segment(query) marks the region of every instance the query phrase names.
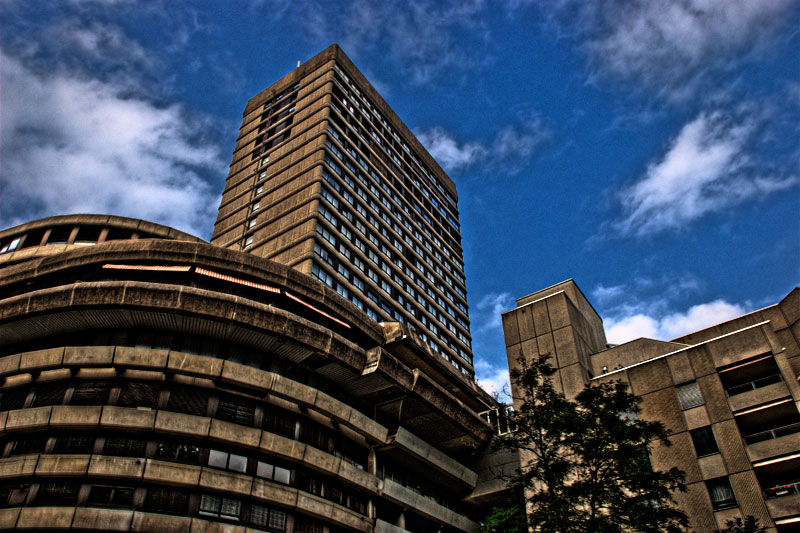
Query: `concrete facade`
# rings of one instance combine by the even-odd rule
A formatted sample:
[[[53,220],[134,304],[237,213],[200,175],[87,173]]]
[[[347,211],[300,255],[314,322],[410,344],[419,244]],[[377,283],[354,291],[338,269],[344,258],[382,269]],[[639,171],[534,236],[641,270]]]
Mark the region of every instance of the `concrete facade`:
[[[337,45],[332,45],[251,99],[245,109],[211,242],[219,246],[244,251],[285,264],[320,279],[378,322],[401,322],[414,330],[428,348],[427,364],[472,382],[474,376],[456,188],[451,180]]]
[[[642,418],[662,421],[671,432],[671,447],[657,447],[650,458],[654,467],[662,470],[677,466],[686,472],[687,493],[676,494],[677,504],[690,516],[690,531],[710,531],[723,527],[728,519],[753,515],[772,532],[800,532],[800,385],[800,289],[795,289],[778,304],[670,341],[641,338],[618,346],[607,346],[601,319],[572,279],[517,300],[516,308],[502,315],[509,365],[515,365],[519,357],[530,358],[549,353],[558,371],[554,378],[555,386],[568,397],[573,397],[587,385],[619,379],[628,384],[632,392],[641,398]]]
[[[282,533],[389,532],[476,532],[487,503],[475,495],[481,453],[491,436],[491,427],[478,415],[496,403],[473,382],[432,365],[426,344],[413,330],[397,322],[377,323],[334,289],[294,268],[249,253],[216,246],[170,228],[120,217],[80,215],[39,220],[0,232],[0,454],[0,528],[136,531],[268,531]]]

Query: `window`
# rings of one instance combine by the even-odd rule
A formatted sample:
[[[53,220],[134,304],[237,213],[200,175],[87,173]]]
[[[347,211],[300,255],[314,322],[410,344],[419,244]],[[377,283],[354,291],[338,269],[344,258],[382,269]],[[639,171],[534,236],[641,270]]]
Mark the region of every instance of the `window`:
[[[14,410],[22,408],[28,395],[29,389],[28,387],[16,387],[18,388],[3,390],[0,394],[0,411]]]
[[[245,239],[244,246],[247,247],[252,246],[254,238],[253,236],[249,236]]]
[[[133,457],[144,457],[147,441],[140,439],[116,438],[107,438],[102,452],[106,455]]]
[[[65,436],[63,437],[57,437],[53,453],[91,453],[94,445],[94,436]]]
[[[681,405],[682,409],[686,410],[704,404],[704,400],[698,384],[695,380],[688,383],[683,384],[676,387],[676,392]]]
[[[291,480],[291,470],[268,463],[259,461],[257,465],[257,476],[285,484],[289,484]]]
[[[208,465],[213,467],[240,472],[245,472],[247,464],[247,457],[230,453],[223,452],[211,449],[209,452]]]
[[[11,453],[11,455],[18,455],[32,453],[43,453],[48,440],[48,437],[37,437],[33,438],[25,439],[14,441]]]
[[[225,519],[235,520],[239,520],[239,516],[241,509],[241,501],[229,498],[203,494],[201,500],[199,511],[200,515],[214,516]]]
[[[719,510],[734,507],[738,505],[732,488],[727,477],[723,477],[712,480],[706,482],[707,487],[710,497],[713,510]]]
[[[59,405],[63,403],[64,396],[69,383],[63,382],[53,384],[43,385],[36,387],[31,407],[47,406],[54,405]]]
[[[156,458],[172,461],[195,464],[199,461],[200,451],[199,447],[192,445],[163,442],[159,442],[156,451]]]
[[[254,403],[246,399],[227,395],[219,397],[219,402],[215,418],[247,426],[252,426],[254,417],[255,408]]]
[[[45,504],[75,504],[77,499],[79,484],[75,483],[51,482],[47,483],[42,483],[39,488],[36,498],[36,503]]]
[[[286,525],[286,513],[277,509],[273,509],[260,505],[255,504],[251,505],[250,520],[252,524],[261,527],[266,528],[271,531],[275,531],[280,532],[285,531]],[[298,530],[296,525],[294,531]]]
[[[127,407],[131,407],[136,408],[141,407],[156,408],[158,404],[159,394],[159,386],[151,383],[131,382],[123,385],[117,405]]]
[[[70,405],[103,405],[107,403],[110,390],[110,382],[98,381],[91,381],[89,382],[82,382],[77,384],[73,393]]]
[[[690,432],[695,449],[698,457],[714,454],[719,452],[718,448],[711,426],[707,426],[695,429]]]
[[[135,489],[132,487],[93,486],[92,486],[90,490],[87,502],[89,505],[104,506],[120,506],[129,507],[133,504],[133,500]]]
[[[171,411],[200,416],[205,416],[207,413],[207,395],[199,389],[191,387],[176,385],[172,384],[170,388],[170,393],[167,405],[167,410]]]

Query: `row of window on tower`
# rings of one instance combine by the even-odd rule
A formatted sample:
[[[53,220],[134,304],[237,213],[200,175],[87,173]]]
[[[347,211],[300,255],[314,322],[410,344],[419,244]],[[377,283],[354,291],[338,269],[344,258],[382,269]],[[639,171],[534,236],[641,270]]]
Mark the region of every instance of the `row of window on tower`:
[[[402,313],[393,308],[393,304],[399,305],[427,328],[435,338],[443,342],[471,365],[471,359],[464,347],[455,342],[456,337],[466,346],[470,347],[470,340],[453,322],[453,317],[467,331],[467,325],[447,302],[431,288],[438,283],[428,271],[422,270],[432,285],[428,285],[412,267],[398,258],[393,259],[392,251],[386,247],[357,219],[356,226],[374,246],[390,259],[391,263],[381,258],[377,252],[363,240],[357,237],[325,206],[321,205],[318,212],[338,231],[332,232],[322,225],[317,224],[317,234],[335,250],[335,253],[319,243],[315,244],[315,253],[357,289],[385,311],[391,317],[405,323]],[[346,286],[336,282],[323,269],[317,268],[313,273],[319,279],[334,288],[361,309],[365,310],[363,303],[354,295],[350,295]],[[364,279],[347,265],[353,266],[386,293],[386,299],[365,285]],[[375,267],[368,266],[349,245],[359,250]],[[334,233],[341,235],[347,240],[337,238]],[[417,261],[417,269],[425,269]],[[404,272],[408,279],[404,279],[399,272]],[[346,216],[345,211],[338,210]],[[374,312],[369,315],[374,318]]]
[[[451,224],[458,228],[456,201],[425,164],[400,136],[394,128],[362,92],[358,88],[342,70],[337,64],[335,70],[337,75],[334,79],[347,97],[348,110],[355,115],[356,111],[353,106],[359,110],[362,124],[367,116],[374,128],[380,128],[386,141],[372,133],[381,144],[387,143],[399,151],[398,145],[402,147],[403,151],[407,156],[403,156],[408,164],[408,171],[417,187],[421,189],[426,196],[434,202]],[[436,200],[437,195],[443,200],[456,215],[455,217],[449,214]],[[425,176],[426,187],[420,181],[419,176]],[[427,190],[428,183],[431,191]],[[416,168],[411,165],[412,160]],[[401,164],[400,168],[407,166]]]

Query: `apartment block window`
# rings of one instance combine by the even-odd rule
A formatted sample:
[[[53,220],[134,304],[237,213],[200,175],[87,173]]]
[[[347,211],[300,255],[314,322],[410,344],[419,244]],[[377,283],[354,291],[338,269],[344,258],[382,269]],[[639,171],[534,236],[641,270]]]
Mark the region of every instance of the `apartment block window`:
[[[144,457],[147,442],[142,439],[114,438],[107,438],[104,445],[103,452],[106,455],[132,457]]]
[[[209,451],[208,465],[213,467],[240,472],[245,472],[247,464],[247,457],[230,453],[223,452],[213,449]]]
[[[252,401],[243,398],[227,396],[220,396],[218,407],[216,413],[216,418],[242,425],[248,426],[252,426],[254,418],[255,407]]]
[[[250,519],[252,524],[266,529],[270,531],[281,532],[285,531],[286,527],[286,512],[274,509],[263,506],[254,504],[251,506]],[[298,531],[296,525],[294,531]]]
[[[290,484],[291,478],[291,470],[268,463],[259,461],[257,465],[257,476],[270,480],[285,484]]]
[[[72,504],[76,503],[78,492],[80,485],[76,483],[50,482],[48,483],[42,483],[39,488],[36,498],[36,503],[43,504]]]
[[[711,426],[705,426],[691,431],[690,433],[698,457],[701,457],[713,454],[720,452],[719,451]]]
[[[13,389],[8,389],[0,392],[0,411],[14,410],[22,408],[28,395],[29,389],[28,387],[18,387]]]
[[[707,487],[710,497],[713,510],[719,510],[738,506],[737,505],[735,495],[727,477],[723,477],[712,480],[706,482]]]
[[[179,462],[194,464],[198,462],[200,455],[200,448],[192,445],[163,442],[158,444],[156,452],[156,458]]]
[[[675,389],[682,408],[684,410],[705,404],[698,384],[695,380],[678,386]]]
[[[94,441],[95,440],[93,436],[66,436],[57,438],[54,448],[54,453],[91,453],[93,449]]]
[[[141,407],[156,408],[158,404],[159,392],[159,386],[151,383],[135,382],[131,382],[123,385],[117,405],[136,408]]]
[[[170,394],[167,405],[167,410],[171,411],[200,416],[205,416],[207,409],[207,395],[200,389],[185,386],[175,385],[170,386]]]
[[[117,507],[119,506],[130,507],[133,503],[135,489],[131,487],[95,486],[91,486],[87,502],[91,506],[112,506]]]
[[[200,515],[213,516],[220,518],[238,521],[241,510],[241,501],[234,499],[203,494],[201,500],[199,511]]]
[[[248,247],[252,245],[254,240],[254,237],[251,235],[246,238],[244,244],[245,247]]]
[[[58,383],[37,386],[34,392],[34,397],[30,407],[58,405],[62,404],[68,386],[68,382],[62,382]]]
[[[188,494],[182,491],[167,489],[148,489],[144,504],[144,509],[175,514],[186,514],[188,503]]]

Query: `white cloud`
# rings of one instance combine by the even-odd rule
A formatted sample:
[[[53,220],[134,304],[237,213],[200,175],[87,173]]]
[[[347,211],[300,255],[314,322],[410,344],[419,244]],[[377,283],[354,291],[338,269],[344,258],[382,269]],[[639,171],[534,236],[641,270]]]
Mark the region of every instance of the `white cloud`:
[[[499,130],[491,142],[484,144],[475,141],[459,143],[452,134],[440,127],[434,127],[429,130],[414,132],[418,139],[447,172],[453,173],[458,172],[476,164],[482,164],[494,168],[501,168],[507,173],[516,173],[521,169],[523,164],[529,160],[537,146],[550,135],[549,129],[544,125],[540,116],[533,113],[524,113],[520,118],[522,123],[518,125],[508,125]]]
[[[2,146],[3,216],[5,225],[56,214],[102,212],[148,219],[198,234],[206,233],[213,220],[218,194],[203,177],[224,175],[225,164],[218,147],[203,139],[203,128],[212,126],[191,117],[178,105],[160,106],[143,98],[130,96],[126,87],[57,72],[42,74],[33,71],[14,57],[2,53]]]
[[[472,314],[472,328],[474,332],[478,333],[490,330],[500,330],[502,326],[501,313],[514,308],[514,300],[507,291],[502,293],[491,293],[484,295],[475,307]]]
[[[720,299],[692,306],[687,311],[667,314],[660,316],[651,316],[645,313],[638,313],[630,315],[613,317],[605,320],[605,329],[608,342],[614,344],[619,344],[642,337],[664,340],[672,339],[736,317],[745,313],[746,309],[740,305],[730,303],[724,300]]]
[[[449,172],[456,172],[468,167],[485,156],[487,149],[475,142],[459,144],[451,135],[442,128],[437,127],[416,133],[418,139],[438,163]]]
[[[755,174],[754,164],[749,155],[749,140],[759,125],[755,116],[734,117],[718,112],[705,112],[684,126],[661,158],[649,164],[644,176],[619,194],[624,214],[615,227],[623,234],[641,236],[667,230],[682,228],[708,213],[720,211],[733,205],[791,187],[798,182],[797,177],[783,177]]]
[[[585,41],[595,75],[618,77],[652,89],[669,100],[685,101],[697,94],[699,89],[713,86],[715,74],[726,71],[731,64],[761,50],[782,26],[787,26],[788,14],[797,4],[791,0],[745,1],[717,0],[684,0],[668,2],[655,2],[648,0],[635,0],[630,2],[561,2],[557,15]]]
[[[495,367],[484,361],[478,360],[475,367],[476,373],[476,382],[485,390],[500,401],[506,403],[510,403],[511,399],[509,395],[510,387],[509,370],[505,367]]]

